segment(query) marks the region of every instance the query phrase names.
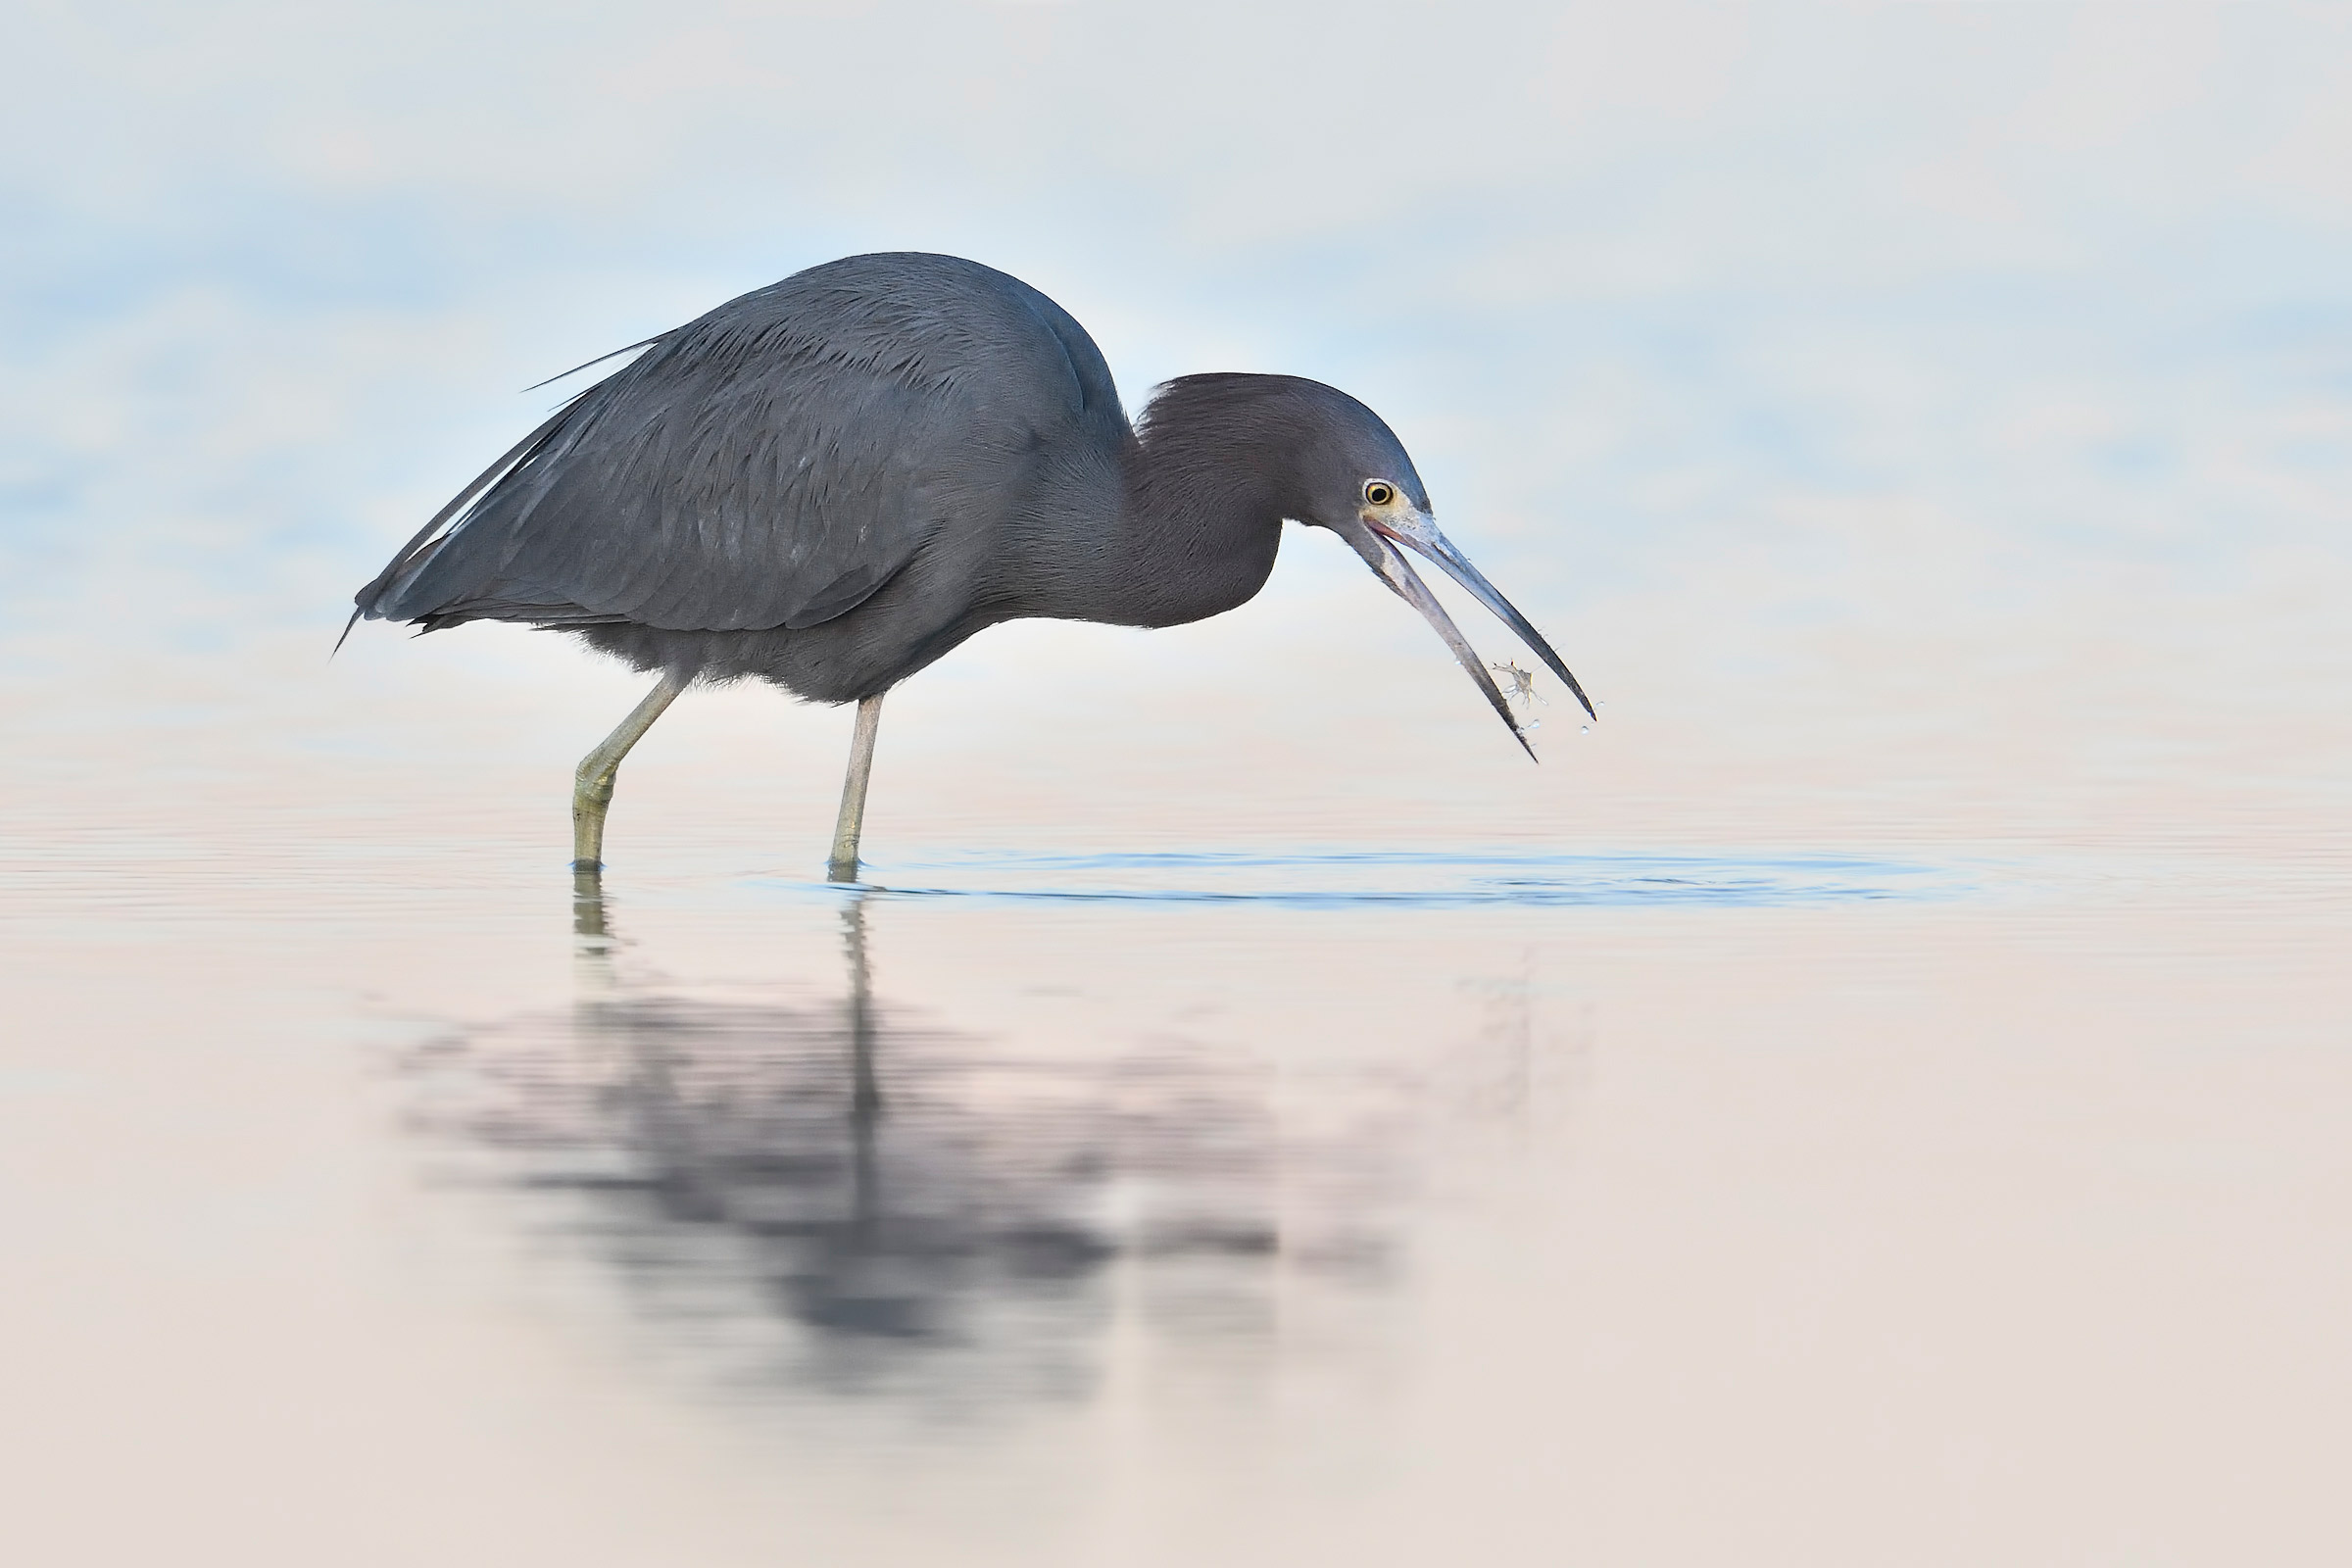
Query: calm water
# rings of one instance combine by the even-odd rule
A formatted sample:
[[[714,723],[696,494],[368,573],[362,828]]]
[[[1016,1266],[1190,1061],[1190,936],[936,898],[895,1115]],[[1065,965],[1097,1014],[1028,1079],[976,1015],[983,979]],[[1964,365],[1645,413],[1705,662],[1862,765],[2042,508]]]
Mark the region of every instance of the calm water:
[[[234,7],[29,14],[0,181],[0,1558],[38,1565],[1428,1564],[2341,1563],[2352,1439],[2352,570],[2342,501],[2352,490],[2352,42],[2321,13],[1946,7],[1668,15],[1494,6],[1459,14],[1025,6],[781,17],[514,6],[348,8],[315,29]],[[1260,601],[1191,629],[1000,628],[891,696],[858,890],[820,881],[849,720],[754,690],[690,693],[623,769],[601,887],[567,874],[569,768],[639,692],[561,640],[493,627],[413,641],[368,626],[328,662],[348,592],[556,394],[513,389],[831,254],[907,244],[975,254],[1035,280],[1095,328],[1129,399],[1186,369],[1291,369],[1364,395],[1412,449],[1448,529],[1606,703],[1589,734],[1547,683],[1530,767],[1424,628],[1327,538],[1294,536]],[[1489,658],[1517,654],[1474,605],[1455,608]]]
[[[2349,1296],[2344,857],[2273,864],[2200,849],[2034,855],[1234,848],[1101,855],[886,848],[858,892],[778,870],[711,869],[723,847],[639,843],[600,891],[560,873],[560,788],[514,836],[412,806],[401,837],[318,810],[319,775],[275,799],[249,773],[234,823],[70,819],[11,842],[12,1037],[5,1086],[11,1407],[40,1433],[19,1450],[17,1520],[70,1560],[127,1561],[195,1535],[269,1561],[545,1561],[1272,1562],[1338,1550],[1359,1559],[1968,1560],[2067,1540],[2102,1560],[2299,1556],[2344,1451]],[[758,838],[743,789],[715,834]],[[642,808],[614,833],[660,840]]]

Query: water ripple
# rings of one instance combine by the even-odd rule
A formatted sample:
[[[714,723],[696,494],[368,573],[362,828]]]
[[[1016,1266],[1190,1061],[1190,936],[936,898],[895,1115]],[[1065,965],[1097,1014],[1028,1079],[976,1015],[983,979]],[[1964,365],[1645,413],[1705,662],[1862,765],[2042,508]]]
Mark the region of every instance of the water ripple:
[[[887,895],[1031,902],[1250,903],[1293,907],[1417,906],[1770,906],[1954,899],[1982,891],[1982,868],[1832,855],[1568,854],[1334,851],[1318,853],[1168,852],[1063,855],[981,853],[868,864],[866,887]]]

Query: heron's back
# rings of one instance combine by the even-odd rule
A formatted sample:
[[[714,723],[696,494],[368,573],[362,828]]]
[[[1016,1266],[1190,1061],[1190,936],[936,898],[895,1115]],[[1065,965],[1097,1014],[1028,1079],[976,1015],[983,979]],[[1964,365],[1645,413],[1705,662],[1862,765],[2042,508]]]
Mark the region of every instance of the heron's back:
[[[1040,514],[1075,516],[1115,507],[1122,443],[1132,439],[1106,364],[1084,330],[1047,297],[1006,274],[953,257],[889,253],[831,262],[736,299],[654,340],[640,358],[580,395],[460,497],[357,596],[360,613],[439,627],[486,617],[575,629],[638,663],[765,676],[821,701],[866,695],[918,668],[1008,606],[1008,536]]]

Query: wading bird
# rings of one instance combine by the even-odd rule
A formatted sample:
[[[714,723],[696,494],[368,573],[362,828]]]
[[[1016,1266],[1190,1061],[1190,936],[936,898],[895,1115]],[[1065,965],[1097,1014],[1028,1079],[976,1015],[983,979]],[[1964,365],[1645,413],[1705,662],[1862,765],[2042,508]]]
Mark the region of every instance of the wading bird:
[[[1285,518],[1332,530],[1429,620],[1531,757],[1534,752],[1485,666],[1397,548],[1432,560],[1508,624],[1592,711],[1581,687],[1539,633],[1438,529],[1415,466],[1385,422],[1349,395],[1302,377],[1227,373],[1185,376],[1162,386],[1131,426],[1102,354],[1082,327],[1044,294],[1002,272],[957,258],[913,253],[857,256],[805,270],[635,346],[647,352],[575,397],[464,489],[357,594],[353,618],[392,618],[429,631],[485,618],[567,631],[660,678],[633,712],[578,765],[573,807],[575,869],[595,872],[618,763],[689,683],[758,676],[812,702],[858,705],[830,874],[852,881],[883,694],[989,625],[1028,616],[1163,628],[1242,606],[1268,580]]]

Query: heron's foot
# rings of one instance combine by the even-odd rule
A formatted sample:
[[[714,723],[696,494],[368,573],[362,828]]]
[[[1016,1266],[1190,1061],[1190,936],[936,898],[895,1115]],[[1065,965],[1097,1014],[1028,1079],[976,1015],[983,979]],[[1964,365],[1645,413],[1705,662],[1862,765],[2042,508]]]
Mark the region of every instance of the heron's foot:
[[[572,866],[575,873],[595,873],[602,869],[601,854],[607,816],[613,796],[617,765],[596,769],[585,761],[577,772],[573,805],[574,838],[574,856]]]

